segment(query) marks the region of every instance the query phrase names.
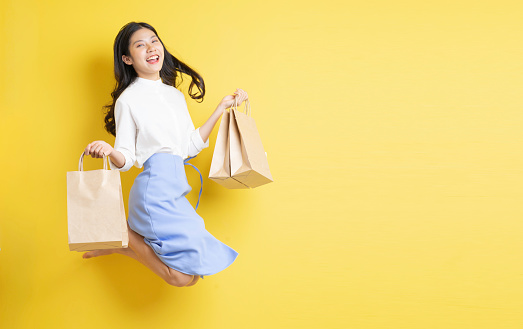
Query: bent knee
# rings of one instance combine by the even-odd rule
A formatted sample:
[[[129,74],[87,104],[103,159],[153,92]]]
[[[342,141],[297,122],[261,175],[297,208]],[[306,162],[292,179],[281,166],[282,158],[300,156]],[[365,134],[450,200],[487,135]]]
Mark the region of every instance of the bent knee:
[[[194,275],[194,277],[191,283],[188,284],[187,287],[195,285],[198,281],[200,277],[198,275]]]
[[[183,274],[181,273],[176,275],[171,275],[167,278],[165,278],[166,283],[167,283],[172,286],[178,287],[182,287],[186,286],[193,281],[193,276],[191,275]]]

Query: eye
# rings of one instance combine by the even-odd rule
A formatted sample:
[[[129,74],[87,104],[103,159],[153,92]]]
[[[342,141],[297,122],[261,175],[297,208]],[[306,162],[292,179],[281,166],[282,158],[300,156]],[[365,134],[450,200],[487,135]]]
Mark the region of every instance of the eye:
[[[158,42],[158,40],[153,40],[153,42]]]

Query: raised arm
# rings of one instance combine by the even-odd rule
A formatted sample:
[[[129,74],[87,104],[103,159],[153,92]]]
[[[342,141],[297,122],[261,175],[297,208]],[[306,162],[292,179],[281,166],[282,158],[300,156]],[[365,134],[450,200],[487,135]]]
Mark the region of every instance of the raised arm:
[[[247,92],[241,89],[237,89],[233,95],[228,95],[224,97],[215,110],[211,115],[207,121],[200,127],[199,131],[201,138],[206,143],[212,131],[218,120],[225,110],[232,106],[235,101],[236,96],[237,98],[238,106],[242,104],[248,97]]]

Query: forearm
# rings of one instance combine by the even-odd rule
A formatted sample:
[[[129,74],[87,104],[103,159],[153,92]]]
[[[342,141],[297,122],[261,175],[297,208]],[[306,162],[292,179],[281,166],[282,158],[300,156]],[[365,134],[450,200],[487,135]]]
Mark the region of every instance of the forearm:
[[[212,131],[218,120],[221,116],[225,110],[225,108],[223,105],[219,104],[218,106],[205,123],[200,127],[199,132],[202,139],[205,143],[207,141]]]
[[[125,164],[126,161],[124,155],[120,152],[113,149],[110,155],[109,154],[110,159],[118,168],[122,168]]]

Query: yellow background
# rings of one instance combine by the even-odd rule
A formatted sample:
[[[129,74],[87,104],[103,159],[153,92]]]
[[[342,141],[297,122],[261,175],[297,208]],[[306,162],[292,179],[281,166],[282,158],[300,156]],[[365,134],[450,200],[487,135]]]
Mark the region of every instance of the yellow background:
[[[0,325],[1,329],[40,328],[349,328],[447,329],[519,328],[523,326],[523,268],[522,151],[523,24],[520,1],[148,1],[2,1],[0,7],[0,93],[1,109],[0,132],[1,168],[0,177]],[[233,266],[188,288],[172,288],[139,263],[119,255],[83,261],[80,253],[67,251],[66,172],[76,170],[80,153],[91,140],[115,141],[103,130],[101,107],[109,101],[114,81],[112,70],[112,44],[120,27],[130,21],[146,21],[154,26],[170,51],[202,74],[208,90],[202,105],[186,97],[195,126],[201,126],[222,98],[240,87],[248,92],[275,182],[253,190],[227,190],[206,178],[199,211],[211,233],[240,253]],[[211,145],[192,161],[207,177],[218,127],[211,134]],[[196,172],[186,169],[193,189],[188,198],[195,205],[200,182]],[[122,174],[125,198],[139,169]],[[99,168],[101,160],[87,159],[87,169]]]

